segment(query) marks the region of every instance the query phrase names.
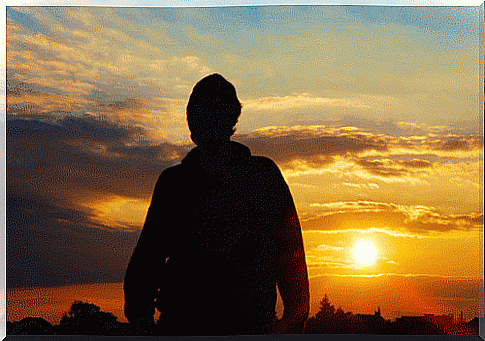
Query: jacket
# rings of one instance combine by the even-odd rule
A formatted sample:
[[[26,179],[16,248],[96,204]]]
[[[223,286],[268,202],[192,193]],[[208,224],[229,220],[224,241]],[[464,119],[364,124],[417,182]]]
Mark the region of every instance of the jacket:
[[[264,333],[274,320],[278,286],[284,304],[285,314],[308,304],[308,279],[300,225],[290,191],[276,164],[266,157],[252,156],[247,147],[234,141],[217,148],[205,149],[197,147],[190,151],[180,164],[164,170],[158,179],[142,232],[127,269],[124,283],[125,303],[125,316],[131,321],[141,318],[153,317],[155,306],[161,313],[157,324],[161,333],[168,335],[223,335]]]

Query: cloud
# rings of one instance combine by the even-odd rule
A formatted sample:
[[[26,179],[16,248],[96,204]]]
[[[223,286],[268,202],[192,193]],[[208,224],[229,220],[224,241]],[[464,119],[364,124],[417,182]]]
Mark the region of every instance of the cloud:
[[[44,266],[50,268],[47,272],[56,283],[67,283],[74,278],[67,274],[75,261],[80,262],[81,270],[72,275],[81,278],[85,270],[88,278],[94,278],[97,270],[87,270],[88,264],[78,260],[85,256],[80,246],[72,251],[72,255],[55,258],[54,265],[46,265],[47,259],[37,254],[53,255],[48,243],[59,229],[66,236],[59,239],[66,245],[75,244],[98,248],[97,243],[87,241],[99,234],[106,234],[112,238],[127,238],[133,242],[140,227],[157,177],[163,169],[180,161],[190,146],[165,143],[152,143],[146,139],[147,130],[140,126],[127,125],[101,117],[86,114],[63,116],[33,114],[25,116],[8,115],[7,124],[7,184],[9,225],[18,232],[8,232],[18,247],[11,247],[11,261],[18,257],[20,263],[11,267],[17,271],[31,258],[44,260],[33,261],[29,267],[34,279],[30,282],[19,274],[12,277],[12,285],[27,285],[31,283],[44,283],[35,272],[41,272]],[[397,222],[397,227],[424,233],[429,230],[471,229],[483,223],[483,215],[440,215],[431,208],[418,206],[404,206],[367,202],[345,202],[315,206],[321,212],[301,222],[305,230],[317,230],[348,229],[356,221],[366,221],[370,227],[387,227],[389,222]],[[361,132],[355,128],[305,127],[271,128],[243,137],[243,141],[252,147],[259,145],[263,154],[271,156],[280,162],[305,158],[319,162],[314,156],[355,155],[372,148],[385,152],[390,138]],[[100,280],[108,278],[121,279],[122,267],[108,268],[116,262],[106,249],[106,262],[98,266],[110,275],[99,275]],[[139,105],[135,100],[106,105],[106,112],[135,108]],[[397,161],[398,166],[414,169],[427,168],[427,163],[420,159]],[[322,259],[314,261],[343,269],[350,266],[341,260]],[[30,251],[24,256],[19,255],[31,244]],[[129,242],[123,252],[130,255]],[[281,156],[274,145],[280,142]],[[45,232],[47,226],[53,226],[53,232]],[[40,230],[43,237],[35,241]],[[120,214],[128,210],[133,214]],[[29,92],[24,90],[14,90],[18,92]]]
[[[145,131],[142,127],[125,126],[88,115],[61,117],[51,116],[48,121],[45,116],[17,117],[10,115],[7,121],[7,241],[8,286],[42,286],[75,283],[112,281],[122,280],[126,266],[139,233],[155,183],[162,170],[179,161],[189,148],[166,143],[153,144],[145,139]]]
[[[317,240],[310,239],[305,242],[305,250],[307,266],[312,269],[323,269],[332,270],[332,272],[341,270],[343,271],[350,270],[355,268],[355,264],[349,256],[350,253],[348,247],[337,246],[325,244],[320,244],[317,246],[311,245],[317,243]]]
[[[145,10],[106,8],[20,8],[10,8],[7,13],[8,53],[9,78],[25,82],[47,92],[53,91],[58,94],[78,97],[103,103],[141,97],[154,97],[161,96],[173,99],[186,99],[194,83],[203,76],[211,72],[211,69],[201,57],[194,55],[187,50],[174,45],[173,39],[169,37],[166,31],[168,25],[161,22],[157,25],[146,25],[146,21],[125,20],[124,16],[129,12],[136,16],[148,15]],[[25,17],[42,22],[45,30],[31,30],[18,19],[19,12]]]
[[[375,189],[373,190],[379,189],[379,185],[378,185],[374,183],[352,183],[344,182],[343,181],[342,186],[346,186],[351,188],[362,189]]]
[[[96,103],[74,94],[69,95],[57,94],[53,92],[48,92],[40,91],[31,83],[22,82],[15,79],[8,79],[6,86],[6,101],[7,105],[6,109],[9,114],[22,115],[44,115],[48,116],[54,113],[60,114],[71,113],[80,113],[84,112],[87,106],[95,105]]]
[[[448,122],[444,122],[440,125],[427,124],[422,122],[414,121],[367,119],[362,117],[349,115],[344,115],[336,119],[325,121],[321,121],[322,124],[337,128],[348,127],[354,127],[359,129],[359,130],[375,134],[382,134],[394,137],[403,137],[417,139],[424,139],[430,136],[470,135],[471,136],[476,135],[483,136],[483,132],[481,126],[478,115],[471,120],[453,120]]]
[[[143,32],[128,21],[122,24],[116,14],[118,10],[108,8],[92,10],[85,8],[48,9],[44,8],[11,8],[8,13],[18,13],[43,23],[46,29],[33,31],[14,20],[18,17],[12,14],[8,19],[7,90],[7,109],[9,114],[26,115],[53,115],[87,114],[104,117],[118,123],[143,126],[152,140],[186,143],[190,142],[185,120],[185,104],[193,84],[211,70],[201,58],[189,53],[166,53],[156,41],[163,41],[163,25]],[[148,35],[149,31],[157,38],[150,43],[133,35],[133,31]],[[101,24],[100,16],[108,21]],[[62,21],[67,16],[72,21]]]
[[[7,280],[7,287],[53,286],[80,283],[111,282],[118,282],[123,280],[125,270],[139,235],[139,231],[110,229],[102,228],[91,220],[91,213],[72,206],[54,198],[45,198],[41,196],[26,196],[16,191],[11,186],[7,186],[7,240],[6,244]]]
[[[45,204],[55,202],[58,208],[72,209],[81,214],[89,226],[100,228],[118,227],[132,229],[140,229],[156,180],[162,170],[175,163],[187,152],[187,148],[166,143],[154,145],[144,139],[144,130],[139,127],[128,127],[115,124],[88,116],[62,118],[48,122],[36,118],[7,120],[7,191],[13,191],[23,198],[35,198]],[[81,224],[78,216],[69,215],[60,219],[67,225]],[[120,205],[135,209],[136,214],[129,217],[124,214],[124,210],[114,210]],[[37,211],[36,206],[31,206],[30,210]],[[51,220],[58,219],[52,215]]]
[[[354,126],[342,126],[336,123],[336,126],[315,125],[297,126],[279,126],[262,128],[246,134],[235,134],[235,139],[249,146],[253,154],[267,156],[275,160],[288,176],[293,176],[313,173],[323,171],[339,171],[342,175],[348,173],[365,180],[378,180],[387,183],[395,182],[420,183],[432,172],[436,174],[443,171],[441,164],[458,163],[462,160],[468,162],[478,162],[479,153],[483,148],[483,137],[476,135],[439,135],[435,134],[399,136],[399,125],[394,126],[394,132],[396,136],[384,134],[371,133]],[[332,169],[339,162],[343,162],[347,165],[345,169]],[[425,128],[428,132],[437,128]],[[435,163],[439,166],[434,169]]]
[[[256,155],[265,155],[271,157],[285,170],[304,173],[327,168],[341,156],[357,166],[353,168],[354,173],[364,179],[373,179],[387,182],[399,182],[418,183],[422,177],[430,172],[432,164],[440,158],[455,158],[478,157],[478,153],[483,147],[483,137],[475,134],[451,134],[452,129],[445,126],[440,127],[421,125],[409,122],[378,122],[348,117],[323,125],[306,125],[266,127],[244,134],[236,134],[235,139],[247,144]],[[51,120],[53,114],[57,116],[88,113],[93,116],[101,117],[114,123],[144,127],[146,139],[178,143],[190,143],[188,130],[185,123],[184,101],[158,97],[147,98],[139,97],[106,102],[95,96],[90,100],[72,96],[58,95],[33,89],[31,84],[13,80],[7,83],[8,98],[8,114],[25,115],[42,115]],[[187,58],[187,62],[198,64],[198,58]],[[378,133],[379,129],[389,133]]]
[[[315,248],[317,249],[314,250],[321,251],[340,251],[344,248],[338,246],[334,246],[323,244],[322,244]]]
[[[387,159],[377,159],[369,160],[362,158],[364,159],[357,159],[355,163],[361,166],[370,173],[383,177],[401,177],[416,173],[416,170],[425,169],[433,166],[430,161],[419,159],[410,159],[412,160],[402,159],[395,160]]]
[[[335,98],[329,97],[320,97],[312,95],[308,93],[302,93],[291,95],[283,96],[263,97],[247,100],[243,102],[244,109],[248,111],[282,111],[300,109],[316,109],[323,111],[327,108],[342,108],[364,110],[375,109],[384,109],[384,107],[391,105],[395,106],[399,105],[397,100],[389,96],[359,95],[348,97]]]
[[[43,193],[50,195],[69,197],[85,197],[110,194],[138,198],[145,198],[149,196],[158,175],[163,169],[179,160],[189,150],[185,147],[164,143],[154,145],[143,139],[145,132],[141,127],[124,126],[85,115],[59,118],[54,123],[33,119],[16,119],[7,121],[7,167],[9,174],[9,184],[23,189],[29,193]]]
[[[59,91],[73,90],[87,97],[102,93],[106,102],[132,98],[161,96],[173,99],[186,99],[192,86],[203,75],[216,70],[234,80],[248,110],[253,113],[260,110],[280,113],[278,124],[289,124],[312,109],[310,118],[314,124],[324,115],[335,117],[346,113],[381,119],[383,111],[387,117],[402,120],[412,120],[418,117],[427,123],[445,115],[449,118],[477,116],[469,108],[478,96],[477,85],[472,82],[478,50],[469,40],[454,51],[428,43],[437,40],[435,34],[424,35],[414,27],[397,22],[391,29],[386,25],[371,25],[366,21],[355,21],[355,13],[344,8],[326,9],[303,7],[293,11],[269,7],[256,12],[249,10],[244,14],[237,8],[191,9],[65,7],[61,8],[18,8],[7,10],[9,63],[10,74],[24,81],[34,80],[38,86],[50,86]],[[256,115],[247,130],[255,129],[266,115]],[[30,20],[19,20],[19,13]],[[392,21],[401,16],[394,13]],[[300,21],[302,15],[308,20]],[[441,107],[450,108],[444,112]]]
[[[319,167],[333,162],[333,157],[340,155],[357,155],[360,153],[371,150],[378,151],[384,151],[388,149],[388,139],[385,137],[361,132],[351,128],[333,128],[322,126],[294,126],[292,127],[270,127],[258,130],[249,134],[236,136],[235,139],[249,146],[255,155],[264,155],[271,158],[285,168],[294,168],[292,163],[300,161],[311,167]]]
[[[45,94],[36,92],[34,93],[12,94],[7,94],[7,111],[11,112],[24,114],[41,113],[49,113],[56,112],[60,113],[65,112],[81,112],[84,108],[85,105],[91,104],[88,100],[77,99],[67,96],[49,94]]]
[[[320,230],[329,231],[336,230],[340,231],[348,229],[360,229],[364,230],[373,229],[387,229],[416,234],[427,234],[431,232],[446,232],[456,230],[464,231],[477,229],[483,226],[483,213],[473,212],[465,214],[441,214],[431,207],[421,205],[409,206],[378,202],[360,201],[352,201],[348,202],[338,202],[323,204],[313,204],[313,207],[319,207],[320,213],[316,214],[301,221],[302,227],[306,230]]]
[[[457,151],[469,151],[483,149],[484,141],[482,136],[473,135],[463,136],[449,134],[451,135],[447,135],[438,137],[432,137],[428,140],[423,140],[422,145],[432,150],[435,150],[449,152],[451,153]]]
[[[44,121],[52,122],[64,117],[75,116],[83,116],[97,118],[101,121],[107,121],[115,125],[121,125],[139,127],[144,129],[144,138],[154,141],[170,141],[174,143],[189,143],[190,139],[185,120],[184,101],[158,97],[150,98],[129,98],[121,100],[105,102],[95,95],[92,100],[80,97],[75,94],[69,95],[59,95],[52,92],[37,89],[31,84],[10,79],[7,83],[7,112],[9,116],[24,119],[40,119]]]
[[[411,160],[400,160],[397,162],[405,167],[422,169],[423,168],[427,168],[432,166],[432,164],[430,161],[419,159],[415,159],[415,158]]]

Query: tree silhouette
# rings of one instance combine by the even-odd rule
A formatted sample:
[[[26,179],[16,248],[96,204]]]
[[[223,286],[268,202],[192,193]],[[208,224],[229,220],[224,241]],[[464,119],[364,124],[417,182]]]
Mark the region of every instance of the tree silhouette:
[[[306,334],[377,334],[400,335],[438,335],[442,334],[461,335],[467,335],[478,334],[479,326],[478,317],[467,323],[461,321],[445,328],[438,327],[424,316],[405,316],[398,318],[393,322],[385,320],[381,317],[380,308],[374,315],[366,314],[354,314],[350,312],[346,312],[340,307],[336,309],[331,303],[326,293],[320,303],[320,309],[316,315],[308,319],[305,329]],[[150,335],[152,331],[149,331],[141,325],[118,322],[116,317],[111,313],[101,311],[99,307],[94,304],[79,301],[75,301],[68,312],[64,313],[59,325],[53,325],[39,317],[27,317],[19,321],[13,322],[7,321],[7,335],[52,335],[56,334],[99,335]],[[158,335],[164,335],[163,329],[158,329]],[[184,327],[190,328],[190,323]],[[275,312],[275,321],[278,319]],[[180,319],[185,319],[182,315]]]
[[[7,334],[18,335],[48,335],[54,333],[54,328],[49,322],[42,318],[38,317],[26,317],[20,321],[16,322],[7,322]]]
[[[335,312],[335,306],[331,305],[328,297],[326,293],[320,303],[320,307],[319,311],[316,315],[316,319],[320,319],[328,317],[333,316]]]
[[[80,301],[75,301],[68,312],[63,314],[59,325],[63,334],[109,334],[110,329],[116,329],[117,325],[117,318],[111,313],[101,311],[99,307],[93,304]]]
[[[335,306],[331,304],[327,294],[325,294],[320,303],[320,308],[316,315],[308,319],[305,332],[309,334],[343,334],[354,333],[353,320],[353,314],[350,312],[344,312],[342,308],[335,309]]]

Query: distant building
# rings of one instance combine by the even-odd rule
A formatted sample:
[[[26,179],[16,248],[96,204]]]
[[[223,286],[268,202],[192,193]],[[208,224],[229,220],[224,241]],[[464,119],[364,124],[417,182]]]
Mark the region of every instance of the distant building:
[[[453,314],[445,315],[424,314],[424,318],[437,326],[442,329],[449,328],[454,324],[454,318]]]
[[[470,321],[466,324],[476,333],[474,334],[479,334],[479,325],[480,323],[478,317],[475,317]]]
[[[381,311],[379,306],[378,310],[373,313],[375,314],[356,314],[353,316],[354,328],[356,333],[371,334],[382,334],[386,333],[386,321],[381,315]]]
[[[477,317],[476,317],[467,323],[464,319],[463,316],[463,312],[462,312],[460,317],[456,323],[455,323],[451,326],[446,328],[447,334],[452,335],[474,335],[479,334],[479,322]]]
[[[425,314],[428,316],[404,316],[397,318],[393,324],[393,330],[395,334],[404,335],[441,335],[445,334],[444,329],[438,326],[430,317],[431,314]]]

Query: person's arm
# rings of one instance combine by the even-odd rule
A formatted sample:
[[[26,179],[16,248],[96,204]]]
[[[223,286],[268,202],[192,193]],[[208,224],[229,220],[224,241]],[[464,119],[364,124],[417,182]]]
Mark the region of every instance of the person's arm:
[[[165,240],[162,240],[161,231],[165,224],[162,224],[167,207],[166,181],[163,172],[155,187],[151,202],[143,228],[127,269],[124,281],[124,296],[125,300],[124,313],[129,322],[134,324],[148,326],[152,325],[154,321],[155,305],[155,300],[157,293],[165,258],[168,257],[167,248],[163,247]]]
[[[277,267],[277,284],[284,306],[283,317],[275,326],[273,333],[282,333],[286,334],[295,333],[303,333],[304,329],[304,325],[308,317],[309,311],[309,286],[306,262],[301,229],[295,206],[289,189],[281,175],[280,176],[284,184],[282,192],[283,202],[283,211],[279,235],[281,250],[279,260]]]

